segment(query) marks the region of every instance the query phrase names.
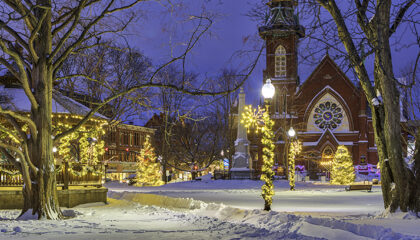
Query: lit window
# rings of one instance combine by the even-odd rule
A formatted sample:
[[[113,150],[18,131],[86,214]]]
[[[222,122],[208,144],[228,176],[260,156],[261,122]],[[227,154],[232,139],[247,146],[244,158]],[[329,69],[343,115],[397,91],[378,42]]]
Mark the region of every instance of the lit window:
[[[285,48],[281,45],[279,45],[276,50],[275,53],[275,77],[285,77],[286,75],[286,52]]]

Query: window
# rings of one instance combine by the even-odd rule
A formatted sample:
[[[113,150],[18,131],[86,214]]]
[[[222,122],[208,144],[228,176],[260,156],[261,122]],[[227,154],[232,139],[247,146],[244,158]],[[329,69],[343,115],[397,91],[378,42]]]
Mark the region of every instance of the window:
[[[285,48],[281,45],[279,45],[276,50],[275,53],[275,77],[285,77],[286,75],[286,52]]]
[[[108,131],[109,131],[108,135],[108,139],[109,143],[114,143],[118,142],[116,140],[116,129],[114,128],[109,128]]]
[[[121,132],[121,144],[124,145],[128,145],[130,144],[129,137],[130,139],[130,134],[127,132]]]
[[[328,128],[328,129],[332,130],[338,128],[336,127],[340,126],[343,120],[343,115],[342,108],[334,102],[327,101],[322,103],[321,103],[315,108],[315,112],[313,116],[315,123],[319,128],[324,130]]]
[[[322,159],[319,163],[321,167],[322,167],[326,170],[330,171],[332,166],[332,161],[334,157],[334,151],[331,146],[326,146],[323,151],[322,154]]]
[[[134,133],[134,146],[140,146],[140,133]]]
[[[329,146],[328,146],[324,148],[322,156],[324,158],[331,158],[331,160],[334,156],[334,152],[333,149]]]

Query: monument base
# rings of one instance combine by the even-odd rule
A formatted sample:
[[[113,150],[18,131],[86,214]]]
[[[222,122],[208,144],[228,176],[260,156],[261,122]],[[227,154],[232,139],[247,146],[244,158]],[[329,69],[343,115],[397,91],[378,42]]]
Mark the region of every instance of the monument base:
[[[251,179],[252,177],[253,170],[252,170],[248,168],[231,168],[230,171],[230,179],[234,180],[235,179]]]

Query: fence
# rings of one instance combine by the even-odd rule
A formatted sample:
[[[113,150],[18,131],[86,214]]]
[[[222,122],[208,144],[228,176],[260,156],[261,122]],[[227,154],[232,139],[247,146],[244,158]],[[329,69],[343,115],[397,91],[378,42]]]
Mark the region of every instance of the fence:
[[[12,164],[0,164],[0,186],[22,186],[23,184],[23,180],[22,176],[19,172],[17,168]]]
[[[70,167],[67,162],[62,166],[57,166],[57,169],[62,168],[56,174],[57,186],[60,186],[67,190],[69,186],[93,186],[102,187],[102,176],[104,172],[104,168],[102,164],[92,165],[80,164],[76,164]],[[0,186],[23,186],[23,179],[17,168],[12,164],[8,164],[0,163]]]

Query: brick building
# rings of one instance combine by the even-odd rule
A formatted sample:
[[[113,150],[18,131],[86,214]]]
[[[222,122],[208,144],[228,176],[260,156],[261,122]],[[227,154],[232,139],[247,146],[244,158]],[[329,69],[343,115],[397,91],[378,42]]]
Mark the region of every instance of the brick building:
[[[294,14],[295,0],[274,0],[268,3],[270,10],[270,16],[265,26],[259,27],[259,33],[266,43],[266,68],[263,73],[264,83],[269,77],[276,89],[275,95],[271,102],[271,113],[275,123],[274,131],[276,135],[275,162],[284,165],[288,146],[290,139],[287,135],[288,128],[292,127],[296,130],[298,139],[303,142],[303,157],[298,160],[297,164],[303,165],[308,170],[318,172],[327,171],[333,155],[340,144],[346,146],[352,154],[354,164],[376,164],[378,160],[377,150],[374,141],[374,136],[370,114],[366,99],[361,88],[353,83],[341,70],[327,54],[304,82],[300,84],[298,73],[297,51],[299,38],[304,37],[304,28],[298,24],[298,19]],[[262,163],[262,153],[258,141],[254,140],[250,150],[253,161],[253,168],[258,171]]]
[[[155,129],[148,128],[131,124],[118,124],[111,126],[106,126],[105,129],[106,134],[105,139],[105,150],[104,161],[107,167],[107,178],[122,181],[127,177],[136,173],[136,167],[137,157],[140,153],[147,135],[149,135],[153,140]]]

